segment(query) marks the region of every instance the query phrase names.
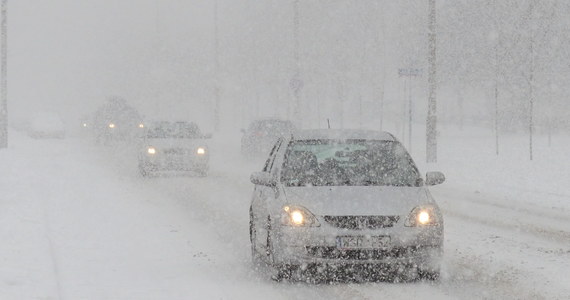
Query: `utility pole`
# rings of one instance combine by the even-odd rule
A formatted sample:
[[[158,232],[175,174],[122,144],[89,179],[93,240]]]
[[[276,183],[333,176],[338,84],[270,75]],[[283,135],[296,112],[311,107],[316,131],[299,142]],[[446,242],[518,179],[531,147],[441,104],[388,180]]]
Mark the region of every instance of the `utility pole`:
[[[429,88],[428,103],[428,107],[426,135],[426,159],[428,163],[433,163],[437,162],[437,115],[436,92],[437,87],[436,72],[436,0],[429,0],[429,24],[428,28],[429,52],[428,57],[429,67],[428,82]]]
[[[382,77],[380,97],[379,102],[380,110],[379,114],[380,120],[379,119],[380,125],[380,131],[383,131],[384,115],[384,102],[385,90],[386,70],[386,57],[387,53],[386,48],[386,39],[387,41],[386,32],[386,17],[385,10],[382,10],[382,23],[381,27],[382,37]]]
[[[531,0],[529,6],[529,24],[530,22],[529,31],[530,31],[529,38],[530,38],[529,45],[530,60],[529,89],[529,148],[529,152],[530,160],[533,161],[533,140],[534,122],[533,118],[534,102],[533,88],[534,82],[534,40],[533,23],[533,19],[534,1]]]
[[[161,92],[160,85],[158,84],[161,65],[161,60],[162,54],[161,45],[160,18],[160,0],[155,0],[155,46],[154,48],[155,54],[153,58],[154,60],[153,70],[156,71],[152,73],[154,98],[154,105],[155,113],[161,116],[162,109],[161,96]]]
[[[217,133],[220,129],[220,101],[221,103],[220,95],[219,72],[220,71],[219,52],[219,41],[218,18],[218,0],[214,0],[214,29],[215,43],[214,47],[215,47],[214,51],[215,59],[215,76],[214,99],[215,103],[214,104],[214,129]]]
[[[495,138],[496,154],[498,157],[499,153],[499,99],[499,87],[498,89],[499,81],[499,63],[498,48],[498,44],[495,44],[495,84],[494,88],[495,108],[495,118],[494,122],[495,130]]]
[[[294,52],[294,75],[292,80],[290,84],[294,94],[293,117],[298,125],[302,127],[301,121],[302,121],[301,113],[300,92],[303,86],[303,83],[300,77],[300,58],[299,49],[300,45],[299,36],[299,25],[300,21],[299,12],[299,0],[293,0],[293,24]]]
[[[1,48],[0,46],[1,54],[1,66],[0,77],[1,75],[0,84],[1,91],[0,94],[0,148],[8,148],[8,123],[7,100],[7,0],[2,0],[1,7]]]
[[[408,146],[408,150],[411,154],[412,152],[412,134],[413,128],[412,130],[413,124],[413,111],[412,90],[412,86],[411,77],[413,76],[408,76]]]

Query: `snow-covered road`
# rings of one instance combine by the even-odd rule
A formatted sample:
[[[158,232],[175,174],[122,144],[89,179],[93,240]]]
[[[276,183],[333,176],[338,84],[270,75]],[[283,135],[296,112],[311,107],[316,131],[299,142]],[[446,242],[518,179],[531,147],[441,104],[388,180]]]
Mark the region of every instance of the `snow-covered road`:
[[[224,155],[224,159],[213,159],[211,176],[206,178],[190,177],[143,178],[138,175],[135,158],[127,148],[99,148],[82,139],[52,140],[33,140],[13,132],[10,149],[0,151],[0,251],[0,298],[5,299],[376,299],[384,298],[461,299],[570,299],[570,219],[568,210],[570,198],[560,200],[564,207],[524,204],[491,192],[479,191],[451,182],[431,189],[444,211],[446,224],[445,269],[441,283],[393,283],[387,282],[318,284],[274,282],[252,269],[249,256],[248,207],[252,188],[248,176],[259,164],[241,161],[237,152],[237,145],[213,141],[213,157]],[[553,190],[534,194],[538,200]]]

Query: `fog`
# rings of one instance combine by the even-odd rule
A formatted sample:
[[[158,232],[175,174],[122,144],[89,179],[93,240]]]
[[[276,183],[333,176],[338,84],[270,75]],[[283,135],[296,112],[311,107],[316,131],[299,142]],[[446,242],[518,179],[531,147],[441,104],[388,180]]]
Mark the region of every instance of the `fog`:
[[[72,127],[80,115],[91,112],[110,95],[124,97],[146,115],[200,118],[204,126],[212,127],[212,109],[216,86],[220,88],[223,130],[244,126],[252,119],[271,116],[291,118],[293,93],[289,83],[295,74],[293,20],[293,4],[285,1],[218,1],[219,71],[215,68],[215,1],[134,1],[17,1],[10,3],[9,44],[9,104],[12,120],[23,118],[30,109],[59,111]],[[411,1],[397,3],[376,1],[310,1],[301,3],[299,9],[299,71],[303,86],[300,92],[300,120],[306,120],[306,127],[324,127],[328,118],[337,128],[351,125],[381,129],[380,119],[406,114],[405,101],[408,96],[407,78],[398,76],[398,69],[411,68],[421,69],[421,76],[412,78],[412,95],[418,123],[425,118],[427,98],[427,4]],[[470,120],[478,125],[492,126],[494,110],[494,81],[498,81],[500,122],[506,128],[524,130],[528,112],[529,36],[535,37],[535,113],[538,128],[547,127],[546,120],[556,121],[556,127],[565,126],[566,114],[557,108],[566,105],[562,99],[567,92],[564,82],[568,75],[567,26],[568,5],[564,2],[551,1],[537,5],[533,30],[528,29],[528,5],[522,2],[438,1],[438,69],[439,117],[442,122]]]
[[[0,299],[193,299],[377,299],[381,297],[443,299],[566,299],[570,293],[570,228],[569,157],[570,2],[562,0],[436,0],[436,77],[429,81],[428,0],[8,0],[8,147],[0,152],[0,237],[7,244],[0,251],[5,263],[0,268]],[[376,214],[404,229],[415,230],[414,213],[426,212],[438,230],[427,231],[431,242],[443,253],[433,279],[421,277],[421,264],[404,261],[418,271],[408,278],[398,269],[394,278],[366,272],[343,278],[302,277],[304,271],[326,274],[321,267],[339,262],[315,259],[327,251],[303,244],[303,255],[315,255],[310,262],[292,263],[292,274],[275,276],[271,215],[260,221],[254,216],[256,195],[268,195],[267,211],[275,205],[280,215],[272,220],[279,228],[294,225],[293,211],[312,218],[310,225],[326,231],[329,221],[353,216],[361,227],[321,236],[319,247],[328,244],[341,263],[340,272],[355,270],[342,264],[355,250],[357,266],[365,265],[359,251],[371,257],[387,254],[376,249],[344,248],[345,238],[364,226],[383,224]],[[381,177],[367,178],[361,163],[374,161],[366,139],[404,145],[388,160],[405,162],[408,174],[382,187]],[[427,162],[426,129],[429,87],[436,87],[438,160]],[[294,168],[288,182],[277,180],[292,152],[299,154],[299,168],[313,164],[303,180]],[[412,241],[382,227],[376,242]],[[355,164],[350,181],[339,179],[335,166]],[[306,141],[330,138],[336,142],[298,144],[296,128],[324,130],[298,132]],[[256,260],[256,253],[268,261],[265,267]],[[265,129],[258,120],[276,122]],[[374,171],[385,169],[375,160]],[[181,156],[175,161],[162,153]],[[308,244],[308,234],[297,239]]]

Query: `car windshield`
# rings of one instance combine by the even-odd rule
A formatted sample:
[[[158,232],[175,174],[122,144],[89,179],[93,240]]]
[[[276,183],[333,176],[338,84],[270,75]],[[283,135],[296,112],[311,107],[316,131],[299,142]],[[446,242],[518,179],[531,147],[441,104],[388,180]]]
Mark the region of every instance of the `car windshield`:
[[[293,127],[292,123],[288,121],[274,120],[265,120],[263,121],[259,121],[251,124],[249,130],[247,131],[268,134],[275,134],[282,135],[292,131]]]
[[[179,122],[171,123],[163,122],[165,123],[160,123],[153,126],[147,131],[146,138],[162,138],[164,139],[169,138],[200,138],[201,134],[199,129],[197,125],[193,123]]]
[[[402,145],[398,142],[379,140],[302,140],[291,142],[286,151],[281,177],[281,181],[287,186],[417,186],[421,184],[421,177],[412,159]]]

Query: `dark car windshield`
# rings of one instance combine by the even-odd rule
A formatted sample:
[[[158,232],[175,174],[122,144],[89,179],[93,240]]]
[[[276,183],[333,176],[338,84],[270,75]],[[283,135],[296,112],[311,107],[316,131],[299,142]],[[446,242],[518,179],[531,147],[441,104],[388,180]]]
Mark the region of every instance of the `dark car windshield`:
[[[262,120],[264,121],[259,121],[252,123],[248,129],[249,132],[253,133],[269,135],[273,134],[274,135],[283,135],[292,131],[294,126],[290,121],[274,120]]]
[[[281,177],[281,181],[287,186],[365,186],[369,185],[376,186],[417,186],[421,184],[421,177],[409,154],[399,142],[379,140],[302,140],[290,142],[286,152]]]
[[[197,125],[193,123],[184,122],[180,122],[170,123],[165,122],[153,125],[146,133],[147,138],[200,138],[201,134],[199,129]]]

